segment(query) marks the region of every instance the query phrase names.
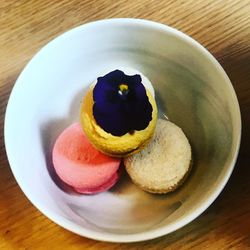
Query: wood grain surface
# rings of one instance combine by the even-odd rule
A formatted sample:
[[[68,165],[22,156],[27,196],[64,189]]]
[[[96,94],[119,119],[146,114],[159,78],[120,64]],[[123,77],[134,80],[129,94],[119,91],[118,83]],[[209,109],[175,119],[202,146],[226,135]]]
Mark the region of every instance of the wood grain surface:
[[[250,0],[212,0],[206,1],[196,0],[131,0],[127,1],[119,0],[25,0],[0,0],[0,249],[143,249],[250,249],[250,127]],[[180,30],[193,37],[203,45],[217,58],[228,74],[236,91],[241,107],[243,127],[242,142],[239,157],[233,174],[221,195],[216,200],[201,216],[183,228],[169,235],[154,240],[137,243],[123,244],[116,244],[96,241],[81,237],[63,229],[49,220],[34,207],[24,195],[18,186],[11,172],[5,151],[3,126],[5,111],[9,95],[17,77],[25,65],[38,50],[49,41],[60,34],[71,28],[90,21],[115,17],[128,17],[148,19],[167,24]]]

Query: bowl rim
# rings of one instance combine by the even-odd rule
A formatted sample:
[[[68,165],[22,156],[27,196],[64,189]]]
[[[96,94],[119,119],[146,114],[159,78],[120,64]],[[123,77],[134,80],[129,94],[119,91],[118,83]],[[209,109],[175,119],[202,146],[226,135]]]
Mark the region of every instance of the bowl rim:
[[[173,232],[191,222],[201,214],[209,207],[222,191],[231,175],[235,165],[239,151],[241,138],[241,132],[242,128],[240,108],[236,94],[229,78],[222,67],[210,52],[194,39],[182,32],[170,26],[149,20],[130,18],[113,18],[109,19],[103,19],[83,24],[65,32],[56,37],[42,47],[32,58],[24,68],[16,81],[9,98],[5,114],[4,129],[4,138],[6,151],[11,170],[20,188],[33,205],[43,214],[55,223],[68,230],[77,234],[91,239],[112,242],[135,242],[153,239]],[[236,127],[238,128],[238,132],[235,149],[232,160],[229,165],[227,171],[223,177],[221,182],[214,188],[214,190],[203,203],[184,218],[170,224],[154,229],[143,232],[130,234],[118,234],[103,232],[98,232],[84,228],[65,218],[55,213],[39,202],[39,201],[36,197],[32,196],[28,189],[26,189],[18,175],[15,172],[14,164],[12,160],[12,155],[9,149],[9,143],[7,130],[8,126],[10,113],[9,109],[17,88],[19,80],[32,62],[36,58],[43,52],[45,48],[56,41],[62,40],[64,38],[87,28],[94,28],[95,26],[118,25],[122,24],[127,24],[133,26],[137,26],[146,27],[159,30],[165,32],[171,33],[195,48],[209,59],[224,78],[224,83],[228,85],[233,100],[235,104],[235,115],[237,119]]]

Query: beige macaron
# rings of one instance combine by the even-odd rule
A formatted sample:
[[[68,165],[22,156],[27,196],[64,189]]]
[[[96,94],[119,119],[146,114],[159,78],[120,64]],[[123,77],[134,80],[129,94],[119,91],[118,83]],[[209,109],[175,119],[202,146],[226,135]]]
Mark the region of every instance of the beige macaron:
[[[145,191],[152,193],[167,193],[173,191],[183,183],[191,169],[192,161],[191,147],[185,135],[181,129],[173,123],[167,120],[159,119],[157,122],[155,133],[153,138],[147,146],[137,154],[125,158],[124,163],[127,171],[133,182]]]

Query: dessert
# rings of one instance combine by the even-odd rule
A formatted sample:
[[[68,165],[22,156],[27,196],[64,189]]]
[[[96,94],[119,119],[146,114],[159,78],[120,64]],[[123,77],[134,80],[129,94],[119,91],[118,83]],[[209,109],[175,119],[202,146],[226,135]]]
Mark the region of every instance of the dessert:
[[[60,179],[72,187],[79,193],[88,194],[93,194],[104,191],[112,187],[119,179],[119,173],[120,159],[111,157],[104,154],[95,149],[90,143],[84,133],[79,123],[74,123],[63,131],[56,140],[53,150],[53,162],[55,170]]]
[[[124,161],[126,169],[133,182],[146,191],[153,193],[166,193],[173,191],[183,183],[191,168],[191,147],[185,135],[181,129],[170,121],[159,119],[157,123],[155,134],[152,140],[148,145],[148,146],[138,153],[134,155],[127,157]]]
[[[91,85],[84,98],[81,107],[80,118],[82,127],[87,137],[96,148],[108,155],[118,157],[122,157],[133,154],[145,147],[152,137],[155,129],[157,118],[157,108],[154,96],[154,92],[151,84],[143,85],[143,79],[147,79],[139,74],[126,75],[122,70],[115,70],[101,77],[98,77],[96,82]]]
[[[191,168],[191,147],[185,135],[181,129],[170,121],[156,118],[158,113],[153,86],[147,78],[139,72],[128,68],[122,68],[122,70],[114,70],[105,74],[97,79],[89,88],[82,101],[80,113],[80,123],[74,123],[59,136],[53,148],[53,163],[57,174],[63,181],[74,188],[78,193],[93,194],[107,190],[119,180],[119,167],[123,157],[125,167],[133,182],[144,190],[153,193],[167,193],[173,191],[184,182]]]

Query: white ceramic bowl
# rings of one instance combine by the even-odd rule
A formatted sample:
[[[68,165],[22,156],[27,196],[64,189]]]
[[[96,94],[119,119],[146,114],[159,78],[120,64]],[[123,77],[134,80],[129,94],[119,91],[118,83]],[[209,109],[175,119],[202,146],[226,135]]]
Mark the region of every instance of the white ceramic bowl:
[[[5,119],[5,140],[8,157],[13,173],[19,185],[30,201],[44,214],[54,222],[73,232],[93,239],[117,242],[129,242],[146,240],[167,234],[187,224],[203,212],[217,197],[225,185],[233,169],[239,149],[241,130],[241,120],[238,102],[234,91],[229,79],[219,64],[210,53],[190,37],[170,27],[149,21],[132,19],[111,19],[86,24],[66,32],[43,47],[28,64],[20,75],[10,96]],[[90,83],[102,72],[121,67],[135,68],[147,76],[154,85],[157,100],[161,113],[183,128],[192,145],[194,160],[194,166],[190,176],[181,188],[169,195],[152,195],[142,191],[132,184],[126,176],[110,191],[91,196],[78,195],[65,191],[63,186],[59,185],[51,167],[51,151],[55,140],[61,131],[74,121],[78,121],[79,105],[84,92]]]

